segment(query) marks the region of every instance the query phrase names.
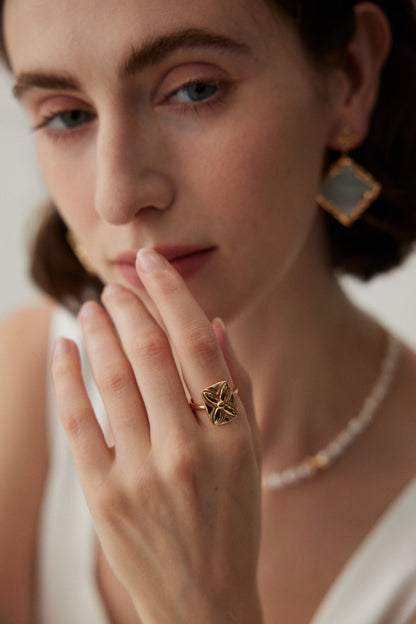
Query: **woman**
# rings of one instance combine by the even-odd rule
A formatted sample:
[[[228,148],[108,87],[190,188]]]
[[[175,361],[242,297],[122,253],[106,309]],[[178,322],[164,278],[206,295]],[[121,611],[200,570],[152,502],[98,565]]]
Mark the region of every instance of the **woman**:
[[[3,450],[1,468],[1,622],[236,623],[334,624],[405,623],[416,613],[415,485],[415,356],[344,298],[333,269],[342,269],[367,277],[400,262],[416,236],[414,201],[416,22],[413,2],[304,2],[148,0],[6,0],[2,4],[3,56],[15,77],[14,93],[32,117],[41,169],[53,200],[35,241],[33,271],[36,280],[55,301],[78,313],[78,319],[50,301],[6,319],[0,335]],[[51,360],[57,407],[49,397],[48,344],[58,337]]]

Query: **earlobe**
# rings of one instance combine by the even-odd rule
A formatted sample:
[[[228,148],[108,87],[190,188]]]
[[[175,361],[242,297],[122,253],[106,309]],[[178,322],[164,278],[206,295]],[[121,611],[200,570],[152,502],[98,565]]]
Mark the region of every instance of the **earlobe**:
[[[339,135],[343,128],[347,126],[351,128],[357,136],[356,148],[366,137],[372,114],[378,95],[380,79],[383,68],[392,46],[392,36],[389,22],[383,10],[377,5],[371,2],[362,2],[357,4],[355,8],[356,26],[355,34],[349,45],[342,68],[344,88],[338,117],[334,125],[329,148],[338,149],[337,143]]]

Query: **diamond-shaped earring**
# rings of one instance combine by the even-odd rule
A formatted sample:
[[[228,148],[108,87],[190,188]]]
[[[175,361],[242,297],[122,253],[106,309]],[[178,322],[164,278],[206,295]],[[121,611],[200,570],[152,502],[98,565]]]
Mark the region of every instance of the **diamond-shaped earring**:
[[[371,174],[353,160],[348,154],[358,137],[348,128],[344,128],[338,139],[341,153],[341,157],[331,166],[324,180],[320,191],[316,198],[317,203],[345,226],[349,226],[357,220],[369,206],[379,195],[381,191],[381,184],[375,180]]]

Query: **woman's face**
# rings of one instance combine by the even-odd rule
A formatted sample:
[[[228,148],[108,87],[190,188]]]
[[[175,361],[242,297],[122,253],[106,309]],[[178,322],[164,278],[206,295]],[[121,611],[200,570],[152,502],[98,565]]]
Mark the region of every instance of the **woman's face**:
[[[54,202],[104,282],[121,282],[145,297],[134,273],[133,264],[137,248],[153,246],[172,260],[208,313],[230,318],[251,300],[274,287],[297,259],[316,216],[314,197],[319,185],[323,157],[337,113],[329,78],[322,78],[310,64],[289,26],[259,0],[87,0],[6,0],[4,31],[17,83],[16,92],[30,114],[33,123],[41,168]]]

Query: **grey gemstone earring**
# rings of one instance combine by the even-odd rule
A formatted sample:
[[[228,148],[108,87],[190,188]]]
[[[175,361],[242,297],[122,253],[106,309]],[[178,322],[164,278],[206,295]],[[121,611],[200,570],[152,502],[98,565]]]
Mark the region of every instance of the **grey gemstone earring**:
[[[341,156],[330,168],[323,182],[321,189],[316,198],[317,203],[328,212],[344,226],[349,226],[357,220],[377,198],[381,191],[381,184],[375,180],[371,174],[353,160],[348,154],[358,138],[350,128],[345,128],[339,135],[338,140]]]

